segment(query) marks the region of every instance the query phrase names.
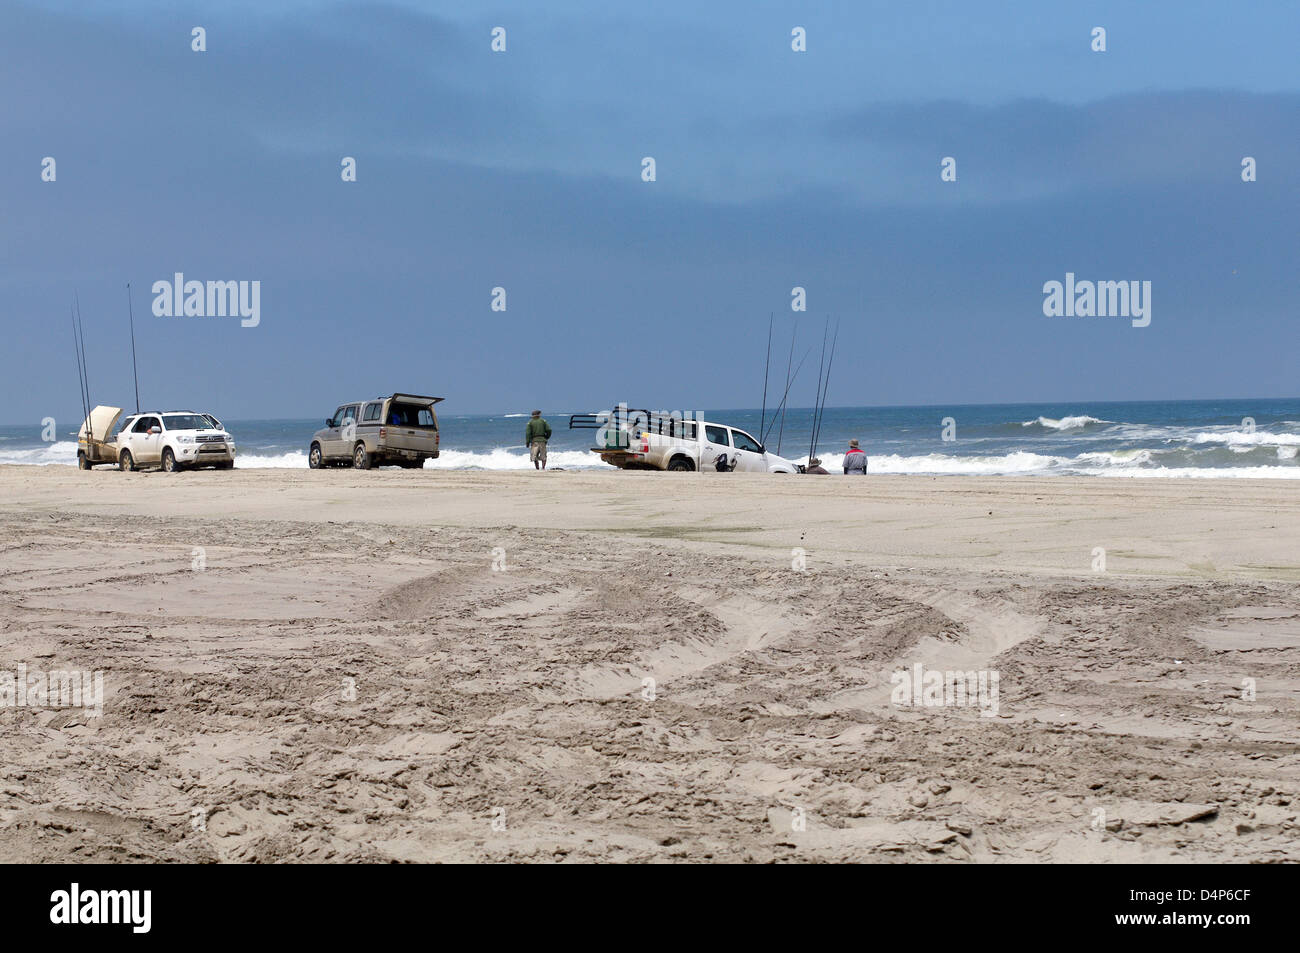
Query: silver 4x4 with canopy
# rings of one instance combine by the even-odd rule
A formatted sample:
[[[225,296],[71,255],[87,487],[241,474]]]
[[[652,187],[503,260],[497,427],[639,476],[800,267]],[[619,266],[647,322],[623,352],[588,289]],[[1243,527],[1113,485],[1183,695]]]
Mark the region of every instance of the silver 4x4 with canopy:
[[[398,393],[389,397],[351,402],[339,405],[333,416],[325,421],[325,427],[314,434],[308,450],[309,468],[316,469],[326,466],[351,464],[359,470],[390,464],[408,468],[421,468],[427,459],[436,459],[439,455],[440,435],[434,405],[444,398]]]

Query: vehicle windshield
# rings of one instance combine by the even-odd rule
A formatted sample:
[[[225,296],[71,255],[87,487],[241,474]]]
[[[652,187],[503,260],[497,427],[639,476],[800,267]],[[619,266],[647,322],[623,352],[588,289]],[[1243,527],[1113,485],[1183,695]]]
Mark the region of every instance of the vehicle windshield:
[[[214,429],[212,422],[205,417],[197,414],[172,414],[163,416],[164,425],[167,430],[210,430]]]

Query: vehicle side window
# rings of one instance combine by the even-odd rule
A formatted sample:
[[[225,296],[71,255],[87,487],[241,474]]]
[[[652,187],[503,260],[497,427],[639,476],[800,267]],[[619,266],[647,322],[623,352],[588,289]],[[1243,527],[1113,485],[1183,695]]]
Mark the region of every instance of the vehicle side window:
[[[151,425],[152,418],[146,417],[142,417],[138,419],[131,432],[136,433],[147,433]]]
[[[761,452],[761,447],[752,437],[743,431],[733,430],[732,434],[734,446],[736,449],[754,452]]]
[[[372,402],[365,405],[364,416],[366,422],[379,420],[382,404],[377,402]]]
[[[342,425],[345,415],[346,407],[339,407],[331,420],[330,427],[338,427]]]
[[[344,422],[350,419],[354,422],[359,421],[360,411],[360,405],[351,405],[345,409]]]
[[[713,425],[706,425],[705,430],[706,436],[706,440],[711,443],[723,446],[730,446],[727,428]]]

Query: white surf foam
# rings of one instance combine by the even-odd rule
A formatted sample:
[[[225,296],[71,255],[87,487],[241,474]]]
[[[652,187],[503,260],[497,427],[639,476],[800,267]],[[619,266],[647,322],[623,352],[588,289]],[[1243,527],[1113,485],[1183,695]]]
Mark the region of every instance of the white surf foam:
[[[1300,466],[1294,465],[1300,447],[1300,440],[1289,440],[1276,447],[1277,459],[1289,463],[1273,466],[1221,467],[1186,467],[1150,466],[1155,450],[1141,449],[1082,453],[1075,457],[1052,456],[1019,451],[1000,456],[899,455],[891,454],[872,455],[868,447],[869,474],[961,475],[1077,475],[1159,477],[1300,479]],[[454,470],[528,470],[531,466],[526,450],[500,447],[485,452],[444,450],[438,460],[426,462],[426,468]],[[37,447],[0,451],[0,464],[49,465],[76,465],[76,442],[61,441]],[[243,453],[236,458],[237,469],[273,468],[307,469],[306,453],[300,451]],[[552,450],[548,456],[548,467],[576,470],[613,470],[592,453],[584,450]],[[820,456],[823,466],[834,475],[842,472],[843,454],[825,453]],[[1235,449],[1248,451],[1256,445],[1252,444]],[[1272,434],[1272,438],[1292,436]]]
[[[0,464],[47,465],[75,465],[77,461],[77,441],[59,441],[31,448],[0,451]]]
[[[247,454],[249,455],[236,454],[236,469],[271,468],[307,468],[307,453],[294,451],[276,455]]]
[[[1210,479],[1218,478],[1241,479],[1300,479],[1300,467],[1290,466],[1259,466],[1255,467],[1215,467],[1209,468],[1199,467],[1173,468],[1161,467],[1134,469],[1115,468],[1104,470],[1078,470],[1079,474],[1108,477],[1165,478],[1187,478]]]
[[[1197,444],[1222,443],[1231,447],[1274,446],[1300,446],[1300,434],[1281,434],[1258,430],[1251,432],[1236,430],[1196,433],[1191,438],[1191,442]]]
[[[1054,419],[1040,416],[1034,420],[1021,422],[1023,427],[1040,426],[1047,429],[1062,431],[1081,428],[1093,424],[1110,423],[1112,422],[1086,415],[1064,417],[1060,419]]]
[[[1024,451],[1017,451],[1003,456],[951,456],[940,454],[917,456],[903,456],[893,455],[873,456],[868,454],[868,473],[1000,475],[1046,473],[1069,462],[1068,458],[1036,454]]]
[[[528,451],[521,449],[517,451],[501,448],[495,448],[487,452],[476,452],[449,450],[442,450],[439,458],[426,463],[426,467],[438,469],[479,469],[502,470],[532,469]],[[567,469],[597,469],[610,470],[615,469],[603,463],[597,455],[589,451],[577,450],[560,450],[550,449],[548,453],[548,468],[561,467]]]
[[[425,468],[442,469],[520,470],[532,468],[528,452],[496,448],[487,452],[443,450],[438,459],[425,462]],[[249,454],[237,457],[236,468],[307,468],[306,453],[296,451],[277,455]],[[548,454],[547,468],[610,470],[614,468],[602,463],[595,454],[585,451],[571,451],[551,450]]]
[[[1080,463],[1098,463],[1109,466],[1139,466],[1147,464],[1151,461],[1151,455],[1152,451],[1144,449],[1132,449],[1119,451],[1101,452],[1088,452],[1079,454],[1074,461]]]

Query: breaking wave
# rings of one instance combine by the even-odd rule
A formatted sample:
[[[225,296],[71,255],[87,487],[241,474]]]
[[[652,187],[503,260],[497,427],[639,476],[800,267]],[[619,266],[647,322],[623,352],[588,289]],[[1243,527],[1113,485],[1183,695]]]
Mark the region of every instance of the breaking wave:
[[[75,465],[77,461],[77,441],[59,441],[39,446],[0,452],[0,464],[47,465]]]
[[[1200,432],[1191,436],[1191,442],[1196,444],[1221,443],[1231,446],[1279,446],[1300,447],[1300,434],[1272,433],[1261,430],[1250,431],[1230,430],[1217,432]]]
[[[1021,422],[1023,427],[1032,427],[1036,426],[1047,430],[1061,431],[1079,429],[1099,424],[1108,424],[1113,422],[1086,415],[1064,417],[1060,419],[1056,419],[1040,416],[1033,420]]]

